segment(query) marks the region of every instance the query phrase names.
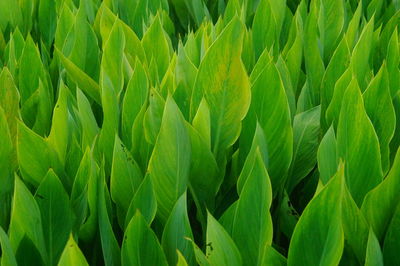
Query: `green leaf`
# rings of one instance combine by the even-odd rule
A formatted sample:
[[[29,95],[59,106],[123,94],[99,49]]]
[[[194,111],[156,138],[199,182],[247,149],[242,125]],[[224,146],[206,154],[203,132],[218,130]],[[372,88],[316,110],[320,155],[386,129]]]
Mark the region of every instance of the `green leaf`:
[[[370,191],[365,197],[361,209],[366,219],[373,229],[377,238],[382,241],[385,233],[394,214],[400,198],[398,191],[400,188],[400,181],[398,177],[400,174],[400,150],[398,150],[392,168],[384,180],[375,188]]]
[[[111,79],[106,72],[102,72],[101,77],[102,77],[101,84],[101,93],[103,112],[103,122],[101,130],[98,141],[100,150],[105,157],[107,170],[110,168],[112,161],[112,157],[114,145],[115,136],[119,131],[119,124],[120,110],[118,102],[117,88],[114,85]]]
[[[285,257],[283,256],[271,246],[266,244],[263,255],[263,259],[261,263],[261,265],[268,265],[285,266],[287,265],[287,261]]]
[[[211,129],[210,112],[209,107],[206,100],[203,98],[200,103],[199,107],[195,116],[192,122],[193,126],[202,138],[209,149],[211,149]]]
[[[17,137],[17,147],[18,161],[21,173],[24,180],[28,182],[37,187],[39,185],[49,169],[52,168],[56,169],[60,169],[59,163],[57,161],[57,156],[55,151],[51,147],[46,140],[42,138],[24,125],[22,122],[18,122],[17,129],[18,132]]]
[[[58,9],[58,16],[56,29],[55,34],[55,39],[54,44],[55,48],[58,48],[62,50],[66,41],[68,34],[71,30],[72,29],[75,22],[75,17],[68,4],[68,3],[64,2]]]
[[[135,66],[133,74],[127,86],[124,97],[122,107],[122,119],[121,123],[122,127],[122,138],[124,142],[129,149],[131,147],[132,133],[132,127],[136,117],[139,113],[141,108],[146,101],[148,97],[149,92],[147,76],[144,69],[143,65],[137,60]]]
[[[161,221],[165,223],[174,205],[180,196],[184,193],[188,182],[191,158],[191,151],[189,134],[184,123],[184,119],[177,106],[170,95],[166,101],[160,130],[149,164],[148,171],[151,177],[158,204],[158,215]]]
[[[297,98],[298,94],[298,87],[299,79],[301,71],[301,67],[303,54],[303,22],[301,18],[299,8],[298,10],[293,18],[292,23],[292,27],[296,30],[296,34],[295,38],[288,51],[285,55],[285,61],[288,69],[290,73],[291,81],[293,88],[293,92]],[[288,43],[289,45],[289,40]]]
[[[400,61],[400,53],[398,45],[399,42],[398,37],[398,31],[396,27],[389,41],[386,58],[387,62],[387,68],[389,75],[389,87],[391,91],[391,95],[393,96],[398,92],[400,85],[400,71],[397,66],[399,65]]]
[[[80,88],[97,103],[101,105],[100,90],[98,83],[95,81],[83,71],[69,59],[62,54],[58,47],[55,48],[56,53],[60,59],[62,64],[71,78],[77,85]]]
[[[8,1],[0,2],[0,25],[3,32],[4,32],[8,24],[13,28],[14,28],[18,26],[22,27],[23,25],[23,19],[21,9],[18,1],[16,0],[10,0],[12,1]]]
[[[99,171],[98,167],[94,162],[92,153],[87,149],[81,163],[76,175],[71,197],[72,203],[73,205],[75,198],[77,207],[74,213],[78,213],[77,218],[77,225],[79,229],[79,237],[87,242],[93,239],[98,229],[98,201]],[[82,209],[88,213],[79,213]],[[76,194],[74,194],[75,188],[76,186]]]
[[[111,197],[116,204],[117,208],[117,213],[119,213],[119,220],[121,225],[124,222],[126,213],[128,211],[129,205],[132,199],[142,180],[142,175],[141,171],[139,167],[128,151],[120,140],[116,134],[115,138],[113,158],[110,181],[110,185]]]
[[[320,39],[323,45],[323,49],[324,61],[327,62],[335,49],[338,42],[344,26],[345,18],[345,11],[344,2],[340,1],[322,0],[320,3],[320,7],[318,19],[318,23],[320,35]]]
[[[367,86],[368,82],[367,78],[367,73],[370,69],[369,64],[371,54],[373,45],[373,39],[374,21],[373,17],[364,28],[354,49],[352,53],[351,62],[351,67],[355,76],[356,77],[362,92],[364,92]]]
[[[49,0],[39,1],[38,16],[39,28],[42,36],[47,47],[50,47],[54,39],[57,23],[56,5],[55,1]]]
[[[41,263],[48,262],[48,254],[46,251],[46,246],[42,226],[40,210],[33,196],[20,179],[16,175],[15,179],[13,200],[9,233],[10,244],[17,258],[18,264],[24,264],[25,261],[31,259],[30,263]],[[29,249],[24,250],[24,248],[31,248]]]
[[[254,18],[252,26],[253,32],[253,42],[255,53],[256,61],[266,47],[269,51],[272,46],[279,48],[279,40],[284,19],[286,12],[286,1],[281,1],[261,0],[257,7]]]
[[[191,146],[191,157],[196,159],[191,160],[189,181],[191,192],[195,194],[195,196],[201,205],[201,209],[203,209],[203,213],[205,216],[205,204],[209,208],[213,208],[213,203],[223,181],[223,176],[219,175],[220,170],[208,144],[206,144],[204,139],[191,125],[187,124],[188,131],[190,136]]]
[[[385,63],[384,63],[375,78],[371,82],[363,94],[365,110],[371,121],[374,127],[380,143],[380,151],[382,159],[382,168],[385,175],[388,171],[390,166],[390,153],[389,144],[394,134],[395,130],[396,117],[390,93],[388,74]]]
[[[0,245],[2,252],[2,256],[0,260],[1,265],[6,266],[16,266],[18,265],[16,259],[11,245],[7,235],[2,228],[1,226],[0,228]]]
[[[122,246],[122,265],[126,265],[128,266],[132,265],[139,266],[153,265],[168,266],[167,261],[165,256],[160,245],[156,236],[140,213],[141,212],[136,212],[125,231],[124,238]]]
[[[335,134],[333,127],[334,126],[330,126],[330,127],[322,139],[318,148],[317,155],[318,164],[318,168],[320,175],[320,179],[324,185],[328,182],[331,177],[336,173],[339,161],[338,159],[336,147],[337,146]]]
[[[161,23],[160,17],[160,13],[154,18],[154,19],[150,27],[148,28],[143,37],[142,42],[143,47],[146,54],[147,60],[149,63],[153,58],[157,64],[157,69],[158,77],[152,77],[155,78],[153,82],[161,81],[165,74],[168,68],[170,60],[169,41]]]
[[[189,239],[186,239],[191,242],[193,247],[196,258],[196,262],[201,266],[211,266],[210,262],[209,262],[207,257],[203,252],[196,244],[193,240]]]
[[[48,139],[49,144],[52,145],[53,149],[57,152],[60,162],[64,163],[67,153],[68,145],[70,137],[70,130],[68,122],[68,114],[69,116],[68,109],[68,89],[61,80],[59,91],[59,96],[53,111],[53,116],[51,130]]]
[[[363,6],[363,2],[359,2],[359,3],[356,10],[353,15],[349,23],[345,37],[350,48],[350,50],[354,50],[353,49],[356,44],[360,24],[360,20],[362,13]]]
[[[143,122],[144,131],[147,142],[148,142],[154,145],[160,130],[162,117],[163,117],[163,112],[165,105],[165,101],[158,91],[153,88],[150,90],[149,101],[149,106],[145,114]]]
[[[293,134],[291,124],[290,111],[285,91],[279,74],[273,62],[269,60],[264,66],[257,76],[256,72],[257,64],[255,67],[251,76],[253,82],[252,89],[252,100],[249,112],[243,124],[243,131],[240,140],[240,149],[248,149],[249,145],[249,140],[253,138],[256,127],[256,121],[258,121],[265,134],[268,151],[268,160],[269,164],[267,169],[270,176],[272,185],[274,190],[283,185],[284,178],[289,168],[292,156],[293,148]]]
[[[343,230],[341,222],[341,200],[343,192],[344,182],[344,168],[343,164],[332,179],[309,203],[302,214],[296,226],[289,246],[288,265],[337,265],[342,255],[344,243]],[[307,252],[304,252],[304,248],[307,248]]]
[[[367,247],[368,236],[369,226],[362,213],[353,199],[346,185],[345,187],[342,200],[342,222],[345,241],[345,251],[350,250],[354,253],[355,257],[357,258],[359,263],[363,263],[365,259],[365,251]],[[342,255],[345,257],[345,254]]]
[[[146,175],[143,180],[136,192],[129,206],[125,220],[125,224],[124,228],[126,228],[132,218],[138,210],[142,213],[144,220],[150,225],[155,217],[157,210],[157,202],[151,179],[149,175]]]
[[[82,252],[79,248],[77,244],[74,240],[72,234],[71,234],[67,243],[65,246],[64,250],[58,263],[58,266],[76,265],[77,266],[85,266],[89,265],[86,260]]]
[[[141,109],[134,121],[132,128],[132,154],[140,166],[142,172],[145,172],[148,166],[149,160],[153,149],[153,145],[147,142],[145,130],[144,125],[144,119],[147,109],[147,104],[144,104]]]
[[[101,69],[100,76],[102,91],[102,95],[105,86],[112,88],[115,94],[119,97],[124,85],[123,68],[123,55],[125,44],[125,38],[124,33],[122,27],[117,19],[112,27],[112,28],[108,38],[104,45],[102,58],[101,63]]]
[[[212,150],[218,161],[227,148],[231,146],[237,139],[239,135],[241,127],[241,121],[246,115],[250,102],[250,91],[248,78],[240,58],[243,26],[236,16],[228,25],[209,49],[201,62],[195,84],[191,102],[191,116],[193,118],[204,95],[210,110],[211,132],[211,142]]]
[[[8,68],[4,67],[0,74],[0,106],[4,111],[13,143],[15,143],[16,134],[17,130],[17,121],[20,117],[20,113],[19,106],[20,96],[13,77]]]
[[[178,260],[176,265],[179,266],[186,266],[188,265],[186,261],[184,256],[183,256],[179,250],[175,251],[177,252]]]
[[[328,125],[333,125],[336,130],[337,128],[338,122],[339,120],[340,112],[343,100],[343,96],[353,77],[352,71],[351,68],[348,68],[335,83],[333,95],[332,99],[326,111],[325,117],[327,126]]]
[[[307,73],[306,80],[309,88],[309,92],[310,96],[311,106],[317,106],[320,102],[320,87],[324,72],[325,72],[325,68],[323,60],[321,56],[321,52],[319,48],[318,31],[318,21],[317,14],[318,10],[316,5],[317,1],[312,1],[310,8],[310,12],[305,23],[304,34],[304,52],[305,56],[304,58],[306,73]]]
[[[72,26],[62,46],[58,47],[69,60],[81,70],[87,74],[92,80],[98,80],[100,67],[100,52],[97,38],[91,26],[87,20],[87,5],[82,1],[75,17],[73,26]],[[68,16],[65,20],[69,20]]]
[[[92,160],[89,148],[86,148],[85,152],[81,160],[79,167],[75,176],[71,192],[70,198],[71,206],[72,210],[75,215],[74,220],[74,229],[78,229],[84,222],[88,215],[88,183],[93,169],[92,164]],[[93,210],[90,211],[93,212]]]
[[[331,59],[328,64],[322,80],[321,87],[321,126],[325,131],[329,126],[329,121],[326,121],[325,115],[329,105],[331,103],[334,93],[335,85],[340,77],[341,77],[348,67],[350,63],[350,51],[347,43],[344,37],[334,52]],[[337,2],[336,0],[332,2]]]
[[[296,185],[312,171],[317,161],[317,151],[319,143],[320,127],[320,117],[321,109],[319,105],[295,116],[293,124],[293,143],[294,141],[292,165],[289,170],[287,184],[287,191],[290,195]]]
[[[13,170],[14,172],[13,165],[16,163],[13,160],[14,149],[10,133],[8,128],[5,113],[0,105],[0,138],[2,141],[2,145],[0,145],[0,169],[2,169],[0,175],[0,201],[2,204],[2,208],[0,212],[0,227],[3,227],[4,229],[8,228],[9,218],[10,214],[11,202],[13,190]]]
[[[191,230],[189,219],[187,212],[186,193],[184,193],[178,200],[175,205],[168,219],[163,231],[161,243],[164,250],[167,258],[170,265],[176,265],[178,259],[177,252],[182,253],[190,265],[194,264],[194,253],[192,244],[185,238],[189,238],[193,239],[192,228]]]
[[[366,252],[365,265],[368,266],[382,266],[384,265],[382,252],[380,246],[379,242],[371,228],[369,231],[368,243]]]
[[[77,89],[77,97],[78,115],[82,128],[82,148],[91,147],[96,136],[99,132],[99,128],[92,109],[90,104],[88,100],[84,94],[80,89]]]
[[[246,181],[252,170],[257,154],[258,150],[262,156],[263,162],[268,169],[269,162],[268,153],[268,149],[266,141],[266,137],[264,132],[258,122],[256,128],[251,146],[250,150],[245,160],[244,164],[237,181],[237,188],[238,194],[240,194]]]
[[[50,169],[42,181],[35,194],[35,198],[40,210],[45,242],[47,250],[49,253],[49,261],[50,265],[55,265],[58,261],[68,240],[69,235],[71,231],[72,221],[72,217],[68,195],[56,174]]]
[[[272,220],[269,210],[271,206],[272,198],[272,192],[268,174],[260,151],[257,149],[255,160],[252,170],[244,184],[243,188],[239,196],[235,213],[232,232],[232,237],[241,252],[244,265],[257,265],[261,263],[265,245],[271,245],[273,233]]]
[[[107,209],[106,202],[106,197],[109,197],[108,193],[108,189],[105,182],[104,170],[104,166],[101,166],[100,175],[101,180],[98,186],[98,223],[104,262],[106,266],[111,265],[121,265],[121,260],[120,253],[121,253],[119,245],[115,237],[112,227]]]
[[[47,78],[44,70],[39,51],[31,36],[28,36],[20,59],[19,74],[19,90],[21,97],[21,104],[24,104],[32,94],[36,91],[39,86],[39,79],[45,82]]]
[[[361,93],[356,80],[353,78],[343,97],[342,107],[340,113],[339,123],[337,133],[337,148],[338,156],[346,162],[345,168],[346,180],[349,190],[358,206],[360,207],[365,194],[381,182],[383,177],[381,165],[379,145],[378,139],[372,124],[365,111]]]
[[[399,245],[398,238],[399,240],[399,230],[398,230],[400,223],[400,206],[398,203],[397,206],[395,210],[388,226],[384,241],[383,248],[383,256],[385,264],[386,265],[395,265],[399,263],[400,259],[398,255]]]
[[[206,252],[208,261],[212,265],[231,266],[242,265],[242,259],[239,251],[233,240],[225,230],[212,215],[208,212],[207,225],[207,250]]]

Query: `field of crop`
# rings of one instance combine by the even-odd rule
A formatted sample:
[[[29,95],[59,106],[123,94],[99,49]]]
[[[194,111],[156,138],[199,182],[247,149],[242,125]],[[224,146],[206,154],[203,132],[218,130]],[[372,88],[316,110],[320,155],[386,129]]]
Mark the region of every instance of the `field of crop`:
[[[400,265],[400,47],[399,42],[400,0],[0,0],[0,266],[30,265],[183,266],[187,265],[216,266],[269,266]]]

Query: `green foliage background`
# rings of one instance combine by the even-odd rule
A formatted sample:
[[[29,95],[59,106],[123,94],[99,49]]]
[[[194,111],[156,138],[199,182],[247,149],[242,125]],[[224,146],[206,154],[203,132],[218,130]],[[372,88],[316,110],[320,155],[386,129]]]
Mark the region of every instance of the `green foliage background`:
[[[399,44],[400,0],[24,0],[0,0],[0,265],[227,265],[400,265],[400,152],[400,97]]]

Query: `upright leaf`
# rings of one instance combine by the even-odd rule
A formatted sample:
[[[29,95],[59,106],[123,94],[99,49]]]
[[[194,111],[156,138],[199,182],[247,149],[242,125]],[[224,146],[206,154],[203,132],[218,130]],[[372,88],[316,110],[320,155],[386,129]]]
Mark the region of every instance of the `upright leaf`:
[[[18,265],[12,248],[9,240],[7,235],[2,228],[1,226],[0,228],[0,245],[2,252],[2,256],[0,260],[1,265],[8,266],[16,266]]]
[[[373,229],[378,240],[382,241],[385,233],[394,214],[400,198],[398,191],[400,190],[400,181],[398,177],[400,174],[400,150],[398,150],[392,167],[389,173],[381,183],[367,194],[363,202],[361,209],[366,219]]]
[[[250,102],[250,91],[248,78],[240,58],[241,52],[241,44],[243,28],[239,18],[235,17],[228,25],[209,49],[206,54],[200,65],[195,84],[191,104],[191,117],[193,117],[204,94],[210,110],[211,132],[211,144],[213,152],[219,159],[228,147],[229,147],[236,141],[239,135],[241,126],[241,121],[246,115]]]
[[[104,45],[103,52],[101,63],[101,85],[102,87],[106,86],[112,88],[115,94],[119,97],[124,85],[123,68],[123,55],[125,44],[125,38],[124,33],[120,24],[118,20],[116,20],[112,28],[109,36]]]
[[[106,266],[113,265],[117,266],[121,264],[120,249],[119,245],[115,237],[112,226],[107,209],[106,202],[106,197],[109,197],[107,187],[105,183],[104,170],[102,165],[102,169],[100,171],[100,179],[97,192],[98,196],[98,223],[102,249],[103,253],[103,258]]]
[[[169,95],[166,101],[160,130],[149,164],[148,170],[151,177],[157,199],[158,207],[158,214],[161,221],[165,222],[179,197],[183,194],[186,189],[189,176],[191,156],[190,138],[186,127],[184,123],[184,119],[172,97]]]
[[[207,249],[206,254],[209,261],[211,265],[232,266],[242,265],[242,259],[239,251],[233,240],[225,230],[212,215],[208,212],[207,225]]]
[[[72,234],[71,234],[69,239],[66,245],[59,261],[57,265],[60,266],[74,265],[79,266],[87,266],[89,265],[86,260],[82,252],[79,248],[77,244],[74,240]]]
[[[19,165],[22,176],[26,181],[36,186],[38,186],[46,174],[49,168],[59,169],[59,166],[55,157],[57,156],[55,152],[45,139],[42,138],[24,125],[22,122],[18,122],[17,148],[18,160]]]
[[[356,77],[362,92],[366,89],[368,82],[366,78],[368,76],[367,73],[370,69],[369,64],[371,51],[373,46],[373,39],[374,21],[373,17],[364,28],[354,49],[352,53],[351,60],[351,67],[355,76]]]
[[[387,173],[390,166],[390,153],[389,144],[394,134],[395,130],[396,117],[390,93],[388,74],[386,67],[386,65],[383,65],[377,75],[371,82],[363,95],[365,110],[375,128],[376,133],[379,139],[383,173]]]
[[[40,263],[40,264],[48,262],[48,255],[46,251],[46,247],[44,237],[42,226],[42,222],[40,210],[33,196],[20,179],[16,176],[15,180],[13,201],[10,226],[9,230],[10,242],[12,248],[17,258],[18,264],[23,264],[31,260],[30,263]]]
[[[127,86],[123,101],[122,108],[122,138],[126,144],[129,149],[131,147],[132,131],[132,127],[136,117],[139,113],[141,108],[146,101],[149,93],[148,82],[146,74],[143,66],[137,59],[135,66],[134,71],[130,80]]]
[[[265,62],[265,65],[258,65],[261,72],[256,71],[258,63],[255,67],[251,76],[253,82],[252,89],[252,100],[249,112],[243,124],[243,130],[240,142],[240,149],[244,151],[250,147],[248,143],[253,136],[256,125],[256,121],[258,121],[265,134],[267,144],[269,165],[267,169],[270,176],[272,185],[274,190],[283,184],[285,176],[290,165],[293,149],[293,134],[291,124],[290,111],[285,91],[279,74],[273,62]],[[246,156],[246,151],[243,155]]]
[[[117,206],[117,210],[118,216],[120,220],[121,225],[125,219],[126,212],[128,211],[129,205],[132,199],[142,180],[142,175],[141,171],[139,167],[128,151],[120,140],[116,134],[115,139],[113,157],[111,173],[110,182],[111,197]]]
[[[378,139],[372,124],[365,111],[361,93],[356,80],[353,78],[344,95],[340,115],[337,133],[337,148],[338,156],[346,161],[345,170],[345,175],[347,184],[350,192],[358,206],[361,206],[364,196],[373,188],[381,182],[383,177],[381,165],[379,145]]]
[[[399,237],[399,230],[398,230],[400,223],[400,205],[397,205],[396,209],[393,214],[393,217],[392,217],[385,236],[383,247],[383,257],[385,265],[397,265],[400,261],[400,259],[398,255],[399,243],[398,241]]]
[[[72,221],[72,217],[68,195],[56,174],[50,169],[42,181],[35,194],[35,199],[39,207],[41,215],[45,242],[47,250],[49,254],[49,263],[54,266],[58,261],[68,240],[68,237],[71,231]]]
[[[192,228],[191,230],[189,219],[187,212],[186,193],[184,193],[178,200],[175,205],[168,219],[163,231],[161,244],[164,250],[167,258],[170,265],[176,265],[177,261],[178,261],[177,250],[181,253],[190,264],[194,264],[194,253],[192,244],[185,238],[193,239]]]
[[[318,169],[320,174],[320,178],[324,186],[332,176],[336,173],[339,161],[337,156],[335,132],[332,125],[325,134],[321,141],[317,151]]]
[[[335,49],[337,44],[344,25],[345,19],[345,9],[344,2],[340,0],[322,0],[320,3],[320,11],[318,19],[318,23],[320,35],[321,42],[323,43],[323,49],[324,61],[327,62]]]
[[[344,169],[342,165],[336,174],[332,179],[311,201],[307,206],[301,216],[296,226],[289,246],[288,265],[337,265],[342,255],[344,243],[343,230],[341,222],[341,199],[343,191],[344,181]],[[307,252],[304,252],[304,248],[307,248]]]
[[[383,266],[384,264],[383,257],[379,242],[371,228],[369,232],[368,243],[366,252],[365,265],[368,266]]]
[[[288,193],[291,193],[295,186],[312,171],[315,166],[317,159],[317,151],[319,143],[320,127],[320,116],[321,110],[320,105],[295,116],[293,124],[293,157],[292,164],[288,173],[287,188]]]
[[[266,170],[265,165],[259,150],[257,150],[257,154],[254,163],[253,168],[247,179],[239,196],[233,222],[232,237],[239,249],[242,255],[244,265],[257,265],[261,263],[263,256],[265,245],[271,245],[273,232],[272,219],[269,211],[272,200],[272,193],[271,186],[268,174]]]
[[[160,245],[156,236],[147,223],[144,219],[140,212],[136,212],[125,231],[124,238],[122,246],[122,252],[121,256],[122,260],[122,265],[135,266],[157,265],[164,266],[168,266],[167,261],[165,256]]]
[[[155,217],[157,210],[157,202],[151,179],[149,175],[146,175],[143,180],[136,192],[131,202],[130,203],[129,208],[126,215],[124,228],[126,228],[134,215],[139,210],[142,214],[146,222],[150,225]]]
[[[154,59],[157,64],[157,69],[158,77],[152,77],[154,78],[158,78],[158,81],[161,81],[167,71],[170,60],[170,56],[169,45],[166,33],[165,33],[161,22],[159,13],[154,19],[152,24],[147,30],[144,35],[142,40],[142,44],[145,51],[148,62]],[[156,82],[156,80],[153,81]]]

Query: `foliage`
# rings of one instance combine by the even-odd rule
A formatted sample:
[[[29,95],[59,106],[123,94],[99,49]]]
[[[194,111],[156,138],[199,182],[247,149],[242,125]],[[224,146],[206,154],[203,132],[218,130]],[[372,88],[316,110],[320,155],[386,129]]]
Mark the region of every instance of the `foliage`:
[[[67,0],[0,0],[0,265],[286,265],[399,265],[400,222],[400,48],[398,27],[400,15],[400,2],[392,0]]]

